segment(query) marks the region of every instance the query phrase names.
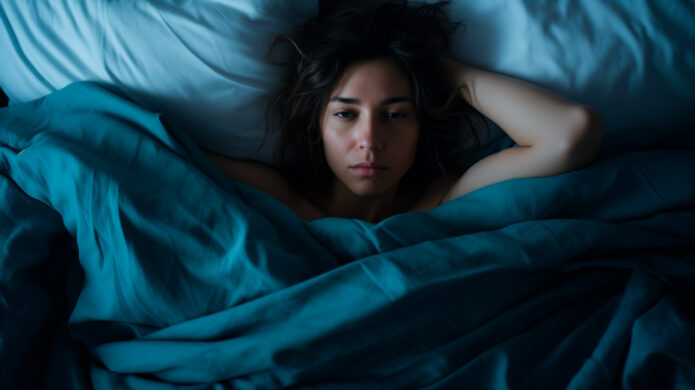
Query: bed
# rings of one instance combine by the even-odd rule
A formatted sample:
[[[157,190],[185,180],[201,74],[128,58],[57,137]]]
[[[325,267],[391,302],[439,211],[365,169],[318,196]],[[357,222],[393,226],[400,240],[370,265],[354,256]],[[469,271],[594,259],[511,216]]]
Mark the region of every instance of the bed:
[[[606,123],[604,144],[595,162],[585,168],[550,177],[514,179],[487,186],[427,212],[399,214],[376,224],[334,217],[305,222],[268,195],[225,177],[203,154],[202,147],[228,156],[268,161],[275,141],[273,117],[265,118],[264,101],[283,75],[283,68],[265,63],[265,50],[273,37],[287,32],[330,5],[313,1],[289,2],[279,0],[114,2],[105,0],[20,2],[0,0],[0,85],[10,104],[0,110],[0,388],[175,389],[690,389],[695,388],[695,32],[693,1],[588,1],[456,0],[449,7],[450,18],[465,24],[453,37],[450,54],[459,60],[524,79],[603,112]],[[465,154],[469,163],[514,144],[493,122],[491,132]]]

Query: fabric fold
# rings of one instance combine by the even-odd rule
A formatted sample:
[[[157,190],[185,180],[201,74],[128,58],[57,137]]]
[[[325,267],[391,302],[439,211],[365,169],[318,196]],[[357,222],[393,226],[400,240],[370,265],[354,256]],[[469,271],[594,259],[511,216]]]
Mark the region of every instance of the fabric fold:
[[[36,101],[0,109],[0,192],[1,237],[0,275],[11,275],[20,263],[27,277],[4,277],[0,286],[0,357],[8,369],[0,371],[0,383],[19,384],[18,366],[47,372],[46,381],[96,388],[313,388],[450,388],[454,387],[590,389],[604,383],[619,383],[626,388],[639,388],[641,381],[656,384],[691,383],[695,354],[675,340],[692,341],[693,311],[686,303],[695,291],[695,175],[695,145],[684,144],[682,149],[647,150],[606,156],[586,168],[551,177],[515,179],[485,187],[427,212],[399,214],[378,223],[332,218],[305,222],[269,195],[225,177],[186,135],[164,126],[160,116],[143,109],[98,84],[81,81]],[[42,362],[24,352],[38,330],[55,343]],[[60,271],[56,280],[36,279],[38,268],[53,265]],[[44,297],[54,289],[72,292],[64,303]],[[62,251],[45,249],[52,239]],[[16,310],[16,302],[28,303],[24,312]],[[84,278],[74,276],[77,264]]]

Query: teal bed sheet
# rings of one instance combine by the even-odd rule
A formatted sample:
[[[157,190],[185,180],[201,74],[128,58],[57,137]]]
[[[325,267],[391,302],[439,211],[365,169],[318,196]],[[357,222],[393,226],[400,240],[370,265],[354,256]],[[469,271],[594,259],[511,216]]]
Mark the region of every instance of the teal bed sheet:
[[[399,214],[377,224],[334,217],[307,223],[268,195],[224,177],[188,137],[163,126],[162,119],[95,83],[79,82],[34,101],[0,109],[0,388],[143,389],[441,389],[460,388],[483,389],[685,389],[695,385],[695,144],[681,144],[679,149],[638,150],[612,155],[608,149],[592,166],[556,176],[510,180],[486,187],[427,212]]]

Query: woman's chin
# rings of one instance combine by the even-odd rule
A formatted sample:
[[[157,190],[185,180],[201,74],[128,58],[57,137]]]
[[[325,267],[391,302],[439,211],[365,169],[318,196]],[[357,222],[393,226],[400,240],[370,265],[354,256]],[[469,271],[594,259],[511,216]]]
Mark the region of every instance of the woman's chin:
[[[350,190],[356,195],[361,196],[379,196],[385,194],[392,186],[387,186],[382,183],[366,182],[362,182],[354,185],[350,186]]]

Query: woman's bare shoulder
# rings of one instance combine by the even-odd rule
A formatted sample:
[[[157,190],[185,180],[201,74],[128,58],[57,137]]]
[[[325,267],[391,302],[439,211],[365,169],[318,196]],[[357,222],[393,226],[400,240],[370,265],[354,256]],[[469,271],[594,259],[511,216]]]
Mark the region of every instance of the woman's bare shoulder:
[[[423,193],[419,198],[408,210],[408,212],[427,211],[440,205],[441,205],[443,199],[458,178],[458,176],[451,174],[447,174],[434,180],[429,184]]]
[[[325,217],[326,216],[304,195],[297,191],[279,171],[271,166],[257,161],[233,159],[207,151],[205,151],[208,157],[226,176],[262,191],[268,194],[292,210],[303,219],[308,220],[312,220]]]
[[[309,221],[329,217],[317,204],[314,200],[318,194],[317,188],[312,188],[304,191],[297,192],[298,196],[298,202],[295,211],[302,219]]]

